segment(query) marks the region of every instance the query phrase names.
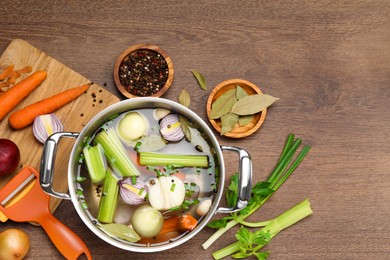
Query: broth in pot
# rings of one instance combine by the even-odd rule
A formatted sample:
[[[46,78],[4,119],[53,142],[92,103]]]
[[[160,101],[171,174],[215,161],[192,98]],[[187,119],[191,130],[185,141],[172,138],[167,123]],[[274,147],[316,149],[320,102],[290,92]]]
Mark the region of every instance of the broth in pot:
[[[164,243],[177,239],[194,229],[203,216],[209,211],[213,197],[217,190],[217,183],[219,179],[214,150],[208,139],[198,126],[182,115],[162,108],[142,108],[128,111],[117,115],[102,125],[95,133],[88,137],[84,144],[77,179],[77,193],[85,211],[95,225],[110,236],[124,243],[135,243],[147,246]]]

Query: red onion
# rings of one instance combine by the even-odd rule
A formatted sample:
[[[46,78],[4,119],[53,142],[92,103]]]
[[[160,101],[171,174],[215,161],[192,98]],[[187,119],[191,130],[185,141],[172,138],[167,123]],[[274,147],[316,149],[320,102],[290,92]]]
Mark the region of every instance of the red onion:
[[[16,144],[12,141],[8,139],[0,139],[0,176],[6,175],[11,173],[18,167],[20,159],[20,153],[19,149]]]
[[[120,189],[120,193],[121,197],[125,203],[132,205],[137,205],[141,204],[145,202],[145,198],[147,194],[147,190],[148,188],[145,183],[141,178],[137,177],[136,183],[134,184],[132,183],[132,179],[130,178],[126,178],[118,182]]]
[[[54,133],[63,131],[63,125],[55,114],[45,114],[47,115],[42,115],[35,118],[33,126],[33,131],[34,135],[39,142],[44,143],[49,136]]]
[[[179,120],[179,116],[176,114],[169,114],[160,120],[160,132],[162,136],[165,140],[175,142],[175,141],[179,141],[185,137],[184,132],[182,128]]]

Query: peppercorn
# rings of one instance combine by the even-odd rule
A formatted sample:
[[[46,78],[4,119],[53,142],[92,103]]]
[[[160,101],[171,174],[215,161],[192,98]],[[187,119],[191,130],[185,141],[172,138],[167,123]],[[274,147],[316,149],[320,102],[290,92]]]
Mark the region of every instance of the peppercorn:
[[[121,83],[130,94],[137,96],[149,96],[158,92],[165,84],[168,78],[169,71],[168,70],[168,65],[164,58],[156,51],[145,49],[141,49],[130,53],[129,55],[124,58],[119,68],[119,78]]]

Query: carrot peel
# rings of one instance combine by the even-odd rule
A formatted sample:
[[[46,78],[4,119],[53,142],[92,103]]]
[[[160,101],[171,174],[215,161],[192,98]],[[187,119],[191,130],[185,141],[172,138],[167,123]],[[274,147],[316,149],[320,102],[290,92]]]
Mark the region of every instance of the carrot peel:
[[[69,89],[47,98],[32,104],[18,111],[12,113],[9,118],[8,121],[11,127],[15,129],[21,129],[33,123],[34,119],[38,116],[51,113],[62,107],[68,103],[74,100],[81,95],[87,91],[91,84],[86,84],[81,86]]]

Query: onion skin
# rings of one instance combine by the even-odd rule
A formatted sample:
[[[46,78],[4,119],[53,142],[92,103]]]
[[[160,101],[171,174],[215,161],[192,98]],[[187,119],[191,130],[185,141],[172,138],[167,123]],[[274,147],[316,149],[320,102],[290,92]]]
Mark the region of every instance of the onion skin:
[[[28,235],[23,231],[15,228],[11,228],[4,231],[0,233],[0,259],[14,260],[15,259],[23,259],[27,254],[29,250],[30,246],[30,241]]]
[[[0,139],[0,176],[2,176],[10,174],[15,171],[19,164],[20,160],[20,152],[18,146],[12,141],[8,139]]]

